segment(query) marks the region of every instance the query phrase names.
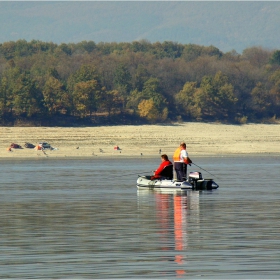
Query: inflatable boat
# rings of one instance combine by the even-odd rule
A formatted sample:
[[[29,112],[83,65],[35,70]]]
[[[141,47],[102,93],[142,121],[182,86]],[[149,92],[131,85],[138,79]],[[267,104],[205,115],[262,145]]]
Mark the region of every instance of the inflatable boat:
[[[144,189],[175,190],[209,190],[216,189],[220,186],[212,180],[214,179],[203,179],[202,176],[201,172],[200,172],[194,171],[196,172],[190,172],[189,175],[188,179],[185,181],[180,181],[167,179],[163,177],[162,178],[152,179],[152,176],[139,176],[137,180],[137,188],[140,189]]]

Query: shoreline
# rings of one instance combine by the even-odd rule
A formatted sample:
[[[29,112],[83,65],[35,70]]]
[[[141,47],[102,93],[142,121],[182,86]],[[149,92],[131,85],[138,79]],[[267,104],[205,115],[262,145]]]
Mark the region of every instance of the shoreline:
[[[64,159],[82,159],[119,158],[153,158],[165,153],[172,159],[173,153],[182,141],[186,142],[188,151],[190,158],[200,157],[255,156],[280,156],[280,124],[262,124],[228,125],[216,123],[178,123],[170,125],[147,125],[137,126],[133,125],[89,127],[0,127],[0,160],[21,159],[49,158]],[[35,145],[43,141],[50,143],[54,150],[44,150],[45,154],[41,151],[25,148],[24,143],[29,142]],[[12,142],[21,145],[24,149],[13,149],[9,152],[7,149]],[[118,146],[120,150],[114,150],[114,146]]]
[[[139,159],[152,159],[156,158],[156,159],[160,160],[160,156],[159,154],[157,155],[135,156],[131,155],[123,156],[115,156],[111,157],[110,155],[97,156],[99,155],[93,156],[54,156],[50,155],[44,156],[27,156],[29,157],[24,156],[2,157],[0,157],[0,162],[3,161],[20,161],[25,160],[23,161],[34,160],[94,160],[98,161],[99,160],[111,158],[112,160]],[[245,154],[230,154],[196,155],[192,155],[192,159],[207,158],[244,158],[249,157],[253,158],[264,157],[280,157],[280,153],[275,153],[255,154],[251,154],[247,153]],[[168,158],[172,161],[173,161],[172,156],[171,154]]]

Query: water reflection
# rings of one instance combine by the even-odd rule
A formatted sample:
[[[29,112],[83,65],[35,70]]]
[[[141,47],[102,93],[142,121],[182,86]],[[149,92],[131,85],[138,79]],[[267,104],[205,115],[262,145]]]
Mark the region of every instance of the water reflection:
[[[174,276],[195,279],[266,279],[279,278],[280,224],[280,193],[279,178],[274,174],[279,174],[280,158],[263,158],[260,163],[254,158],[242,159],[232,158],[200,159],[204,167],[219,175],[220,189],[212,191],[168,193],[140,190],[137,195],[135,176],[119,176],[125,169],[128,174],[139,173],[139,159],[111,160],[55,160],[12,162],[2,162],[0,181],[1,223],[0,254],[0,278],[36,279],[47,278],[53,279],[78,278],[96,279],[135,278],[147,278],[174,279]],[[142,170],[152,169],[158,160],[146,160]]]
[[[156,222],[158,225],[158,234],[160,239],[161,249],[163,251],[169,251],[169,254],[176,265],[175,270],[176,276],[184,276],[187,272],[187,257],[186,252],[188,249],[188,243],[189,227],[193,234],[198,234],[200,222],[199,219],[199,198],[200,192],[191,191],[181,192],[164,192],[149,190],[138,190],[138,206],[141,211],[149,209],[144,207],[153,200],[155,204],[154,206],[156,218]],[[187,225],[191,222],[191,228]]]
[[[181,251],[187,248],[187,234],[186,219],[187,201],[186,196],[184,196],[174,195],[173,199],[174,205],[174,233],[175,247],[175,251]],[[184,262],[183,255],[179,253],[175,255],[175,261],[178,265],[182,265]],[[177,275],[182,275],[186,273],[184,269],[179,269],[175,271]]]

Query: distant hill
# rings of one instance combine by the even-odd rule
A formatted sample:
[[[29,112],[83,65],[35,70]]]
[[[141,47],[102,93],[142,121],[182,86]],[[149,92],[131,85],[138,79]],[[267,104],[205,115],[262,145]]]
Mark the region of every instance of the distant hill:
[[[171,1],[122,1],[86,1],[64,1],[60,2],[52,1],[45,2],[35,1],[26,2],[22,1],[0,2],[0,43],[22,39],[29,41],[36,40],[58,43],[75,43],[83,41],[108,42],[130,42],[143,39],[153,42],[171,41],[186,44],[190,43],[207,46],[213,45],[224,52],[235,50],[240,53],[246,48],[254,46],[259,46],[270,49],[280,49],[280,2],[238,1],[208,1],[204,2],[196,1],[181,1],[177,2]]]

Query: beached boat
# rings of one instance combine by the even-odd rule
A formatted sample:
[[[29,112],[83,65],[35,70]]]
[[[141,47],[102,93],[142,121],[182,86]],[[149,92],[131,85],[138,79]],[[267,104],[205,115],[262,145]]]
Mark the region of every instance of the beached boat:
[[[190,172],[189,175],[188,180],[181,182],[176,180],[172,180],[164,178],[154,179],[150,178],[153,176],[139,176],[137,180],[137,188],[140,189],[156,189],[165,190],[163,189],[170,190],[209,190],[216,189],[220,186],[212,180],[214,179],[203,179],[202,176],[201,172]]]

